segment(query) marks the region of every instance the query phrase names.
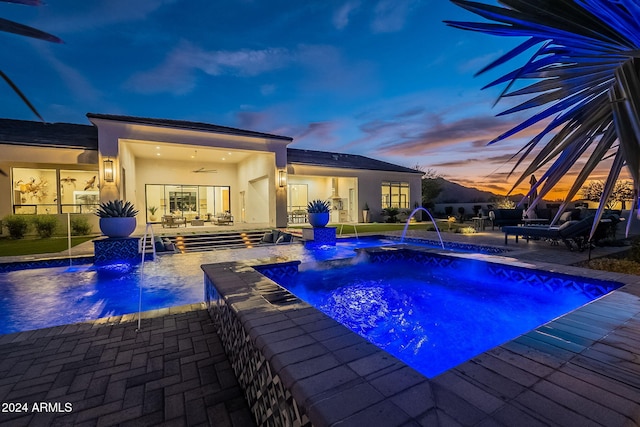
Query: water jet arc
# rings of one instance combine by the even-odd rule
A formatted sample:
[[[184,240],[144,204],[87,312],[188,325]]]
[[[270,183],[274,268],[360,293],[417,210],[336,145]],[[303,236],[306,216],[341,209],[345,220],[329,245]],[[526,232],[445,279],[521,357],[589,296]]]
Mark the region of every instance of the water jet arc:
[[[445,249],[444,243],[441,234],[437,225],[432,215],[426,208],[422,207],[416,207],[411,213],[407,219],[401,238],[400,243],[403,243],[410,221],[414,214],[421,210],[427,213],[433,223],[439,238],[442,248]]]

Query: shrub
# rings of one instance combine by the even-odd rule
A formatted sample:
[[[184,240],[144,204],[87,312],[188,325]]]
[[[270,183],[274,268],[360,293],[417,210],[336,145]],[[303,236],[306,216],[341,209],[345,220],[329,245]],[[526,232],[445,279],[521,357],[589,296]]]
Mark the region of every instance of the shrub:
[[[607,271],[620,273],[640,275],[640,263],[626,259],[601,258],[589,261],[588,267],[592,269]]]
[[[26,216],[22,215],[17,215],[13,214],[5,217],[3,221],[6,225],[9,232],[10,237],[14,239],[20,239],[24,237],[29,228],[30,224],[29,220]]]
[[[394,223],[398,222],[397,215],[400,213],[398,208],[384,208],[383,211],[383,215],[388,216],[387,220],[385,221],[388,223]]]
[[[52,215],[38,215],[33,218],[33,223],[35,227],[37,233],[39,237],[43,238],[47,238],[51,237],[54,231],[58,225],[58,221],[56,216]]]
[[[92,229],[87,218],[83,216],[72,216],[70,220],[71,224],[71,235],[87,235],[91,233]]]
[[[471,226],[467,227],[461,227],[457,228],[455,232],[457,233],[464,234],[473,234],[477,233],[477,230],[473,227],[469,227]]]
[[[513,209],[516,207],[516,203],[509,199],[505,197],[506,198],[501,199],[496,202],[496,208],[499,209]]]

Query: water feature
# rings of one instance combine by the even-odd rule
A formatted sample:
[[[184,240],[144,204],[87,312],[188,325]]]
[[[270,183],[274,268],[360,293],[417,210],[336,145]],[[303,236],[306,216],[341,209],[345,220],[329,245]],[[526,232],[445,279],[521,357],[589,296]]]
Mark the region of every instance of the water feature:
[[[431,214],[426,208],[422,207],[416,207],[411,213],[407,219],[401,238],[400,242],[403,244],[410,221],[414,214],[421,210],[428,214],[435,228],[441,244],[443,250],[445,246],[440,232],[435,220]]]

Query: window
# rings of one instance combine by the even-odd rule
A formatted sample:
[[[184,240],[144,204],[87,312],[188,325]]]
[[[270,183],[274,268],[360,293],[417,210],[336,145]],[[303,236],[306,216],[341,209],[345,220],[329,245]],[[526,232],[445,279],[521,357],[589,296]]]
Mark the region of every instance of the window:
[[[64,170],[40,168],[12,168],[13,200],[13,212],[17,214],[35,214],[80,213],[94,212],[98,204],[99,194],[97,177],[98,173],[94,170]]]
[[[409,190],[409,182],[394,182],[384,181],[381,186],[382,208],[391,208],[408,209],[410,197]]]

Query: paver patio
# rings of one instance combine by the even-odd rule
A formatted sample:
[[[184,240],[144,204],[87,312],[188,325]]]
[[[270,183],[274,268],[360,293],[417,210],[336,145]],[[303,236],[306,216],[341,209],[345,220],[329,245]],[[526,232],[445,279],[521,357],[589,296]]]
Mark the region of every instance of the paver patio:
[[[145,313],[141,332],[136,332],[137,324],[133,314],[90,322],[0,336],[0,403],[28,402],[29,413],[0,412],[0,425],[188,425],[251,426],[254,422],[209,316],[200,304]],[[606,297],[605,304],[593,305],[494,349],[430,381],[430,387],[437,391],[437,409],[421,418],[422,425],[558,425],[640,425],[640,362],[636,350],[640,341],[640,302],[637,277],[590,271],[589,276],[627,282],[626,292]],[[587,258],[587,253],[574,253],[561,246],[550,246],[545,242],[533,241],[508,245],[511,250],[505,257],[517,263],[570,273],[586,271],[568,265]],[[259,258],[281,251],[286,256],[295,256],[295,247],[276,248],[211,253],[214,262],[228,255],[234,259]],[[472,236],[447,234],[444,239],[502,246],[503,234],[487,232]],[[38,413],[32,411],[34,401],[61,405],[47,408],[62,411]],[[367,408],[360,419],[381,420],[379,416]],[[601,256],[618,248],[597,248],[592,256]],[[434,233],[414,233],[414,237],[436,238]],[[405,412],[410,410],[410,400],[398,402]]]

